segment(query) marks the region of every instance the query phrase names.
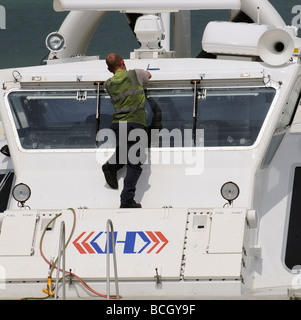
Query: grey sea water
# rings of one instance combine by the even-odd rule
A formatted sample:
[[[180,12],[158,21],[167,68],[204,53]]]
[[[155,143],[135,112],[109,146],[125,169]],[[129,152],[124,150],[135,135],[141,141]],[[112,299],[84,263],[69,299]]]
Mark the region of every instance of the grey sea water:
[[[6,28],[0,30],[0,69],[14,67],[30,66],[39,64],[48,53],[48,51],[45,46],[45,39],[49,33],[58,30],[68,12],[58,13],[53,10],[53,0],[0,0],[0,5],[5,8]],[[135,37],[129,27],[125,17],[120,13],[116,12],[107,14],[105,18],[98,28],[93,38],[87,54],[90,55],[97,55],[103,58],[110,52],[119,52],[123,57],[128,58],[131,51],[135,48],[139,47]],[[204,27],[210,20],[228,20],[229,11],[193,11],[191,20],[192,36],[191,43],[192,57],[196,56],[201,50],[201,41]],[[294,23],[297,27],[301,28],[301,9],[300,0],[272,0],[270,1],[281,14],[287,25]]]

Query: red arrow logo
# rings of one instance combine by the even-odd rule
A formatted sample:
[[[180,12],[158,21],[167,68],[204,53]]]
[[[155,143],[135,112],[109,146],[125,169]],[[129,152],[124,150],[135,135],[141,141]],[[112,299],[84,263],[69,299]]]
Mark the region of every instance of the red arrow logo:
[[[163,243],[163,245],[161,247],[156,253],[157,255],[160,251],[161,253],[161,251],[168,243],[169,242],[161,232],[155,232],[156,234]]]
[[[78,242],[79,240],[86,232],[82,232],[79,237],[76,238],[73,242],[74,245],[81,254],[86,254],[86,252],[81,246]]]
[[[94,232],[91,232],[82,242],[82,246],[89,252],[87,253],[94,254],[95,254],[95,252],[92,248],[87,242]]]
[[[155,244],[153,245],[147,253],[149,253],[151,252],[159,245],[160,241],[164,243],[163,244],[156,253],[157,254],[162,251],[162,250],[168,243],[169,242],[164,236],[161,232],[156,232],[152,233],[154,232],[147,231],[146,233]],[[154,233],[156,234],[156,236],[155,237]]]
[[[147,253],[149,253],[153,251],[154,249],[160,242],[154,234],[153,232],[147,231],[146,233],[155,244],[153,245]]]
[[[94,254],[95,252],[92,248],[87,242],[94,232],[91,232],[81,243],[80,245],[79,240],[83,237],[86,232],[82,232],[79,237],[74,240],[73,243],[74,245],[81,254],[88,254],[86,253]],[[83,249],[83,246],[87,251],[87,252]]]

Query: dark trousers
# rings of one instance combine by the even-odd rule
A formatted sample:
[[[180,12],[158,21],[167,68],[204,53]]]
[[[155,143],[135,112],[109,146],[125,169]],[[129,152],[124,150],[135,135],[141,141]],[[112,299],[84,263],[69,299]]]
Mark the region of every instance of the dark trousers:
[[[116,137],[116,147],[115,154],[110,158],[108,162],[113,169],[116,173],[122,168],[126,165],[127,170],[126,175],[124,181],[124,186],[120,196],[121,200],[121,204],[125,204],[129,203],[134,200],[136,190],[136,186],[139,178],[142,172],[142,168],[141,167],[144,161],[140,161],[137,163],[132,163],[131,158],[129,155],[129,150],[138,142],[142,148],[138,148],[135,154],[137,158],[140,158],[141,152],[145,152],[145,148],[147,147],[147,141],[137,139],[136,141],[129,141],[128,137],[132,130],[136,129],[140,129],[146,132],[145,126],[135,123],[112,123],[111,128],[115,133]],[[119,139],[122,134],[121,140]]]

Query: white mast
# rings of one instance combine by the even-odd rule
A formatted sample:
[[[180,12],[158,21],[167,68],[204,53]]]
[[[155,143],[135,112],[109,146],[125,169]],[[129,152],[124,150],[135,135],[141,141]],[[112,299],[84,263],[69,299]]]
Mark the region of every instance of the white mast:
[[[174,13],[174,24],[173,33],[174,47],[173,49],[176,53],[176,58],[187,58],[191,57],[191,34],[190,11],[187,10],[183,11],[181,9],[181,11]]]
[[[86,12],[76,11],[71,11],[67,16],[61,26],[59,32],[65,37],[66,41],[66,47],[63,51],[56,53],[50,53],[49,59],[53,58],[54,54],[58,58],[68,58],[74,55],[85,55],[89,45],[92,37],[95,31],[99,24],[105,16],[107,12],[97,12],[90,11]]]

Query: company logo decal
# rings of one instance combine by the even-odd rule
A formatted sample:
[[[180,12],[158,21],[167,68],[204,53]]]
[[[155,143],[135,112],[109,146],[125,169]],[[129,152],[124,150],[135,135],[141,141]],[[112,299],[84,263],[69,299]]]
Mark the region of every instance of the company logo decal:
[[[114,232],[115,247],[123,245],[123,254],[139,254],[144,253],[148,254],[152,253],[159,254],[168,243],[169,242],[166,238],[161,232],[157,231],[130,231],[126,232],[125,239],[121,240],[118,237],[118,232]],[[97,232],[94,231],[90,232],[82,232],[73,242],[73,244],[80,254],[106,254],[107,250],[106,239],[106,232]],[[109,238],[110,246],[110,253],[113,253],[111,233]]]

